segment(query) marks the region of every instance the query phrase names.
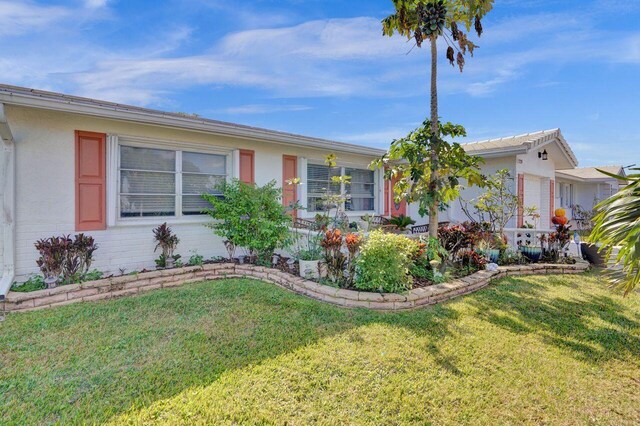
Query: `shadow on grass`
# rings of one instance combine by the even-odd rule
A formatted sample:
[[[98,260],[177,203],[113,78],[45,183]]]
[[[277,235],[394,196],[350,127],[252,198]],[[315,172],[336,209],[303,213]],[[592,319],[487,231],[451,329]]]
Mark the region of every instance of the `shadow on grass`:
[[[108,302],[72,305],[56,309],[13,315],[4,323],[0,339],[0,366],[5,373],[0,375],[1,412],[6,412],[9,423],[98,423],[136,407],[142,407],[179,394],[189,388],[209,385],[226,372],[256,364],[352,329],[376,323],[404,327],[418,334],[430,336],[435,341],[449,334],[449,325],[459,314],[443,305],[417,312],[395,313],[378,313],[366,310],[346,310],[289,293],[270,284],[245,279],[196,284]],[[435,343],[426,348],[442,368],[455,374],[461,374],[451,360],[442,354]]]
[[[190,388],[210,385],[226,372],[251,366],[360,327],[375,324],[401,327],[427,339],[424,350],[443,371],[456,376],[463,374],[453,358],[440,349],[439,341],[459,333],[457,322],[461,315],[472,315],[514,333],[535,333],[547,344],[562,348],[578,358],[597,363],[611,358],[622,359],[640,355],[640,341],[634,333],[640,325],[628,308],[609,296],[580,292],[570,281],[546,277],[511,279],[454,302],[410,312],[390,313],[342,309],[289,293],[270,284],[238,279],[192,285],[109,302],[73,305],[57,309],[11,316],[0,327],[0,408],[8,423],[101,423],[126,411],[149,406],[155,402],[173,397]],[[355,344],[363,340],[357,332],[347,335]],[[554,284],[564,291],[555,293]]]
[[[479,317],[495,325],[514,333],[523,334],[534,333],[540,336],[543,342],[564,349],[578,359],[594,363],[599,363],[613,359],[622,360],[640,356],[640,338],[638,332],[640,325],[634,312],[611,296],[594,294],[580,290],[579,281],[558,277],[529,277],[504,279],[501,283],[471,297],[467,302],[477,309]],[[583,275],[585,281],[594,279],[594,275]],[[540,284],[540,280],[548,280],[547,292],[544,285]]]

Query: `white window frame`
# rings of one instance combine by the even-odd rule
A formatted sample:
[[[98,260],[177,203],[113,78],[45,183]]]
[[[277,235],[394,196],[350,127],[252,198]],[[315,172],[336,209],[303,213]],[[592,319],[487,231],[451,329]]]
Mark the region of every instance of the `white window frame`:
[[[173,223],[205,223],[211,221],[207,215],[183,215],[182,210],[182,152],[222,155],[226,160],[225,168],[226,174],[226,180],[230,181],[233,177],[234,166],[233,161],[233,149],[213,146],[205,144],[138,137],[136,136],[108,135],[107,162],[108,173],[107,188],[108,226],[124,226],[157,224],[162,221]],[[140,148],[160,149],[174,151],[176,164],[175,173],[176,177],[175,184],[175,191],[176,199],[175,214],[171,216],[131,217],[121,217],[120,206],[120,146],[128,146]]]
[[[573,203],[573,195],[574,191],[572,183],[558,182],[558,187],[559,203],[561,208],[567,209],[572,207]]]
[[[379,183],[380,169],[373,170],[374,176],[373,183],[374,187],[373,196],[373,210],[346,211],[342,205],[342,211],[348,216],[361,216],[367,214],[377,214],[380,210],[380,181]],[[305,189],[301,202],[305,208],[304,213],[302,217],[310,218],[324,211],[308,211],[308,204],[308,165],[327,166],[324,160],[308,159],[305,163],[301,174],[304,178],[303,185]],[[359,163],[338,162],[335,167],[340,168],[340,176],[345,176],[345,169],[349,168],[353,169],[370,170],[368,165]],[[344,193],[344,182],[341,185],[341,193]]]

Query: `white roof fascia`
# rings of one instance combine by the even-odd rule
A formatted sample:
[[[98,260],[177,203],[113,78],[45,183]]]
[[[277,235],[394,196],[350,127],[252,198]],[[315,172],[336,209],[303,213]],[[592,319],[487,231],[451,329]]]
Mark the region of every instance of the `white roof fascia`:
[[[144,110],[128,110],[115,104],[99,105],[87,105],[62,96],[58,99],[46,98],[33,94],[26,94],[21,92],[13,93],[5,91],[0,91],[0,102],[7,104],[80,114],[110,119],[134,122],[142,124],[163,126],[254,140],[343,152],[368,156],[382,156],[387,150],[322,139],[233,124],[233,123],[216,122],[195,118],[168,115],[160,111]]]

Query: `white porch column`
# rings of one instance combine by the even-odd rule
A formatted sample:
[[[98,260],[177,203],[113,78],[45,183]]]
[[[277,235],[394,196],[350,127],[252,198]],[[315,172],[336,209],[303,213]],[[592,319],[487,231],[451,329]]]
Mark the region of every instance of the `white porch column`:
[[[308,187],[307,176],[307,167],[308,161],[306,157],[298,157],[298,176],[300,179],[300,183],[298,186],[298,194],[299,202],[305,209],[308,207],[307,202]],[[307,216],[304,209],[301,216]]]
[[[0,300],[2,300],[9,291],[15,276],[15,165],[15,142],[5,114],[4,104],[0,103],[0,137],[3,143],[3,148],[4,172],[2,184],[3,184],[3,214],[2,218],[3,234],[3,260],[2,277],[0,280]]]
[[[235,149],[232,153],[232,171],[231,176],[235,179],[239,179],[240,177],[240,151],[239,149]]]
[[[118,135],[108,134],[106,142],[106,164],[107,170],[106,193],[106,202],[107,210],[106,215],[107,223],[107,227],[115,226],[118,212],[117,213],[118,200],[117,198],[119,178],[118,173]]]
[[[384,205],[385,201],[384,192],[385,192],[384,187],[384,169],[375,169],[375,178],[377,191],[376,192],[376,198],[377,202],[375,208],[377,214],[382,215],[384,214]]]

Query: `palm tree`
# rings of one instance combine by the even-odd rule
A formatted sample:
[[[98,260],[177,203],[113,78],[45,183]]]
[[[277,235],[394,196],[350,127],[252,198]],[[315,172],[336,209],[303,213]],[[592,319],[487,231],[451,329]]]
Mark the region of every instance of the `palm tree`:
[[[601,242],[607,263],[621,268],[612,268],[609,272],[613,285],[624,290],[624,294],[628,295],[640,282],[640,174],[636,173],[624,177],[598,170],[602,173],[628,184],[617,193],[596,206],[597,213],[594,219],[594,227],[588,238],[591,242]],[[618,247],[618,254],[613,258],[613,248]],[[640,171],[640,168],[634,168],[633,171]]]
[[[468,39],[467,34],[459,28],[458,24],[462,24],[468,33],[473,25],[479,37],[482,32],[481,19],[493,8],[493,0],[392,0],[396,11],[382,21],[384,35],[391,36],[396,33],[414,40],[419,48],[425,40],[430,40],[431,60],[430,113],[431,133],[436,139],[440,139],[438,108],[437,75],[437,37],[443,37],[448,46],[446,56],[451,65],[457,64],[462,72],[465,63],[464,56],[468,52],[472,55],[476,45]],[[429,235],[437,239],[438,215],[440,200],[435,199],[430,203],[429,212]],[[432,169],[431,178],[431,185],[435,194],[438,180],[438,157],[435,149],[430,154],[430,161]]]

